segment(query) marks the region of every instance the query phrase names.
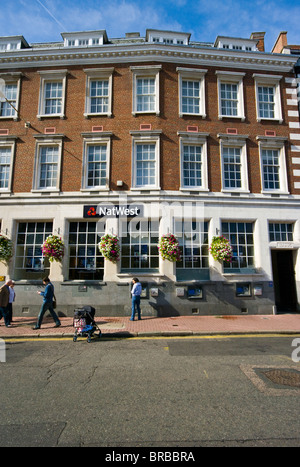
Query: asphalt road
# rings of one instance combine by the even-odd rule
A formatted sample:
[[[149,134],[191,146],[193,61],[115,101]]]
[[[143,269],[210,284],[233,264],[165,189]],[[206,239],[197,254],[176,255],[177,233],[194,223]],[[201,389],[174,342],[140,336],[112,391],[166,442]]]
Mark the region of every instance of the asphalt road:
[[[292,360],[292,343],[296,336],[248,337],[226,338],[182,338],[95,340],[89,344],[84,340],[41,340],[6,342],[6,362],[0,362],[0,447],[35,446],[127,448],[132,447],[193,449],[197,447],[228,446],[300,446],[300,363]]]

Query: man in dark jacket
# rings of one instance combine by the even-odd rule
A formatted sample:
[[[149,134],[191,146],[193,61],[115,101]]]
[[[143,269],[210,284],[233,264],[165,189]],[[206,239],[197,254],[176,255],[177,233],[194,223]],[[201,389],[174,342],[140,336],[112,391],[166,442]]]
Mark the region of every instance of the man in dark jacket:
[[[8,305],[9,303],[9,293],[10,295],[9,289],[10,285],[14,282],[12,280],[8,280],[0,289],[0,320],[3,316],[5,324],[6,327],[11,327],[9,317]]]
[[[36,325],[33,329],[39,329],[41,326],[44,314],[49,309],[50,313],[54,320],[56,325],[55,327],[59,327],[61,324],[59,319],[53,308],[54,287],[52,283],[50,281],[48,277],[47,277],[43,279],[43,284],[46,286],[44,292],[36,292],[39,294],[43,296],[43,301]]]

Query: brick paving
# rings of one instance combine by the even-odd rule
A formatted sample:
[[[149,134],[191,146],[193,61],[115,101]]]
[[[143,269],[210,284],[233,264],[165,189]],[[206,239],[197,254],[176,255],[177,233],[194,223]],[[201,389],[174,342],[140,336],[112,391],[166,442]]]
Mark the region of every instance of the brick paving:
[[[159,317],[143,317],[142,320],[131,322],[128,317],[95,317],[95,321],[102,332],[103,337],[163,336],[174,336],[216,334],[265,333],[283,333],[300,334],[300,314],[284,314],[278,315],[208,316],[185,316],[158,318]],[[54,327],[54,323],[51,317],[45,317],[41,329],[37,330],[32,329],[36,322],[36,318],[32,317],[15,317],[10,328],[5,327],[2,319],[0,322],[0,338],[43,337],[70,337],[74,335],[73,317],[61,317],[61,326],[57,328]]]

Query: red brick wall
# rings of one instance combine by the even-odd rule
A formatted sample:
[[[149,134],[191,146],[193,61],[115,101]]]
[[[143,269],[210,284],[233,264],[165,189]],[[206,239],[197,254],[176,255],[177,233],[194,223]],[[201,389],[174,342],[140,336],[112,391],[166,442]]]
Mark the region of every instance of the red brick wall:
[[[113,93],[112,118],[104,117],[84,118],[86,74],[81,66],[68,67],[66,95],[65,119],[55,118],[47,118],[37,119],[40,84],[40,76],[35,69],[24,69],[21,86],[20,105],[20,114],[23,120],[16,121],[4,120],[0,121],[0,128],[8,128],[11,135],[17,135],[13,185],[13,192],[29,192],[32,188],[35,148],[35,134],[44,132],[45,127],[55,127],[57,132],[65,135],[63,146],[61,191],[79,191],[81,187],[83,141],[80,133],[91,131],[93,125],[101,125],[105,131],[112,131],[110,189],[128,190],[131,186],[131,159],[132,145],[130,131],[139,129],[141,123],[150,123],[153,129],[162,130],[160,160],[161,188],[165,190],[178,190],[180,182],[179,143],[178,131],[186,131],[187,125],[197,125],[200,132],[208,132],[208,162],[209,188],[212,192],[221,190],[221,175],[218,133],[226,133],[226,128],[237,128],[238,134],[248,134],[247,147],[249,186],[251,192],[257,193],[261,192],[259,157],[256,135],[265,135],[265,130],[275,130],[277,136],[288,136],[289,132],[284,77],[281,81],[281,99],[284,123],[256,122],[255,88],[252,76],[255,70],[237,70],[245,73],[244,84],[245,121],[227,118],[218,121],[217,78],[215,71],[221,67],[206,67],[208,71],[205,76],[206,118],[185,116],[180,118],[178,114],[178,74],[175,68],[183,64],[163,64],[160,73],[160,116],[150,115],[132,115],[132,73],[129,64],[116,64],[113,76]],[[286,147],[288,183],[290,193],[300,194],[300,190],[294,189],[291,161],[290,143]],[[25,129],[24,119],[32,124],[29,129]],[[123,187],[116,187],[117,180],[123,180]]]

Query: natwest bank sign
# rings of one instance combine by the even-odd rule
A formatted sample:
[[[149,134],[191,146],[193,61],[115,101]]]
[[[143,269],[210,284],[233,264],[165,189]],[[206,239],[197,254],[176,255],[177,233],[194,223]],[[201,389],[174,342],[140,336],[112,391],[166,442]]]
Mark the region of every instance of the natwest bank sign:
[[[84,210],[83,217],[86,218],[104,218],[102,217],[111,218],[123,218],[132,217],[143,216],[143,205],[138,205],[134,204],[130,205],[124,205],[102,204],[97,205],[90,205],[84,206]]]

